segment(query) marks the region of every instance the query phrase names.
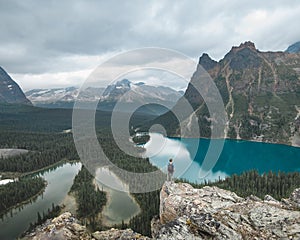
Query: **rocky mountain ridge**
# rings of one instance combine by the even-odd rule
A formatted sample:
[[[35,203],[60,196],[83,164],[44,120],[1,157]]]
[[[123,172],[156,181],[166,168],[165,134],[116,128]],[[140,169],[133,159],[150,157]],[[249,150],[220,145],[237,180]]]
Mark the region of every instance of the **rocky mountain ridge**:
[[[300,189],[296,189],[289,198],[278,201],[268,195],[262,200],[254,196],[246,198],[241,198],[232,192],[215,187],[204,187],[200,189],[195,189],[191,185],[184,183],[180,183],[166,182],[162,188],[160,195],[160,208],[159,217],[152,219],[152,238],[146,237],[129,229],[122,230],[116,229],[112,229],[105,231],[90,233],[69,213],[65,213],[56,218],[49,220],[44,224],[36,228],[35,231],[26,235],[25,239],[31,239],[35,240],[40,239],[102,239],[113,240],[120,239],[124,240],[135,239],[159,239],[163,240],[192,239],[300,239]]]
[[[201,76],[204,68],[216,85],[222,98],[228,121],[224,123],[225,127],[225,132],[220,137],[278,143],[282,143],[296,146],[300,146],[300,53],[278,52],[263,52],[257,49],[253,43],[248,41],[232,48],[220,61],[216,61],[210,58],[208,54],[204,54],[200,57],[198,66],[194,74],[191,79],[184,96],[189,102],[195,111],[192,114],[184,116],[186,120],[181,123],[189,131],[187,135],[191,137],[198,137],[197,131],[192,127],[191,120],[197,118],[199,124],[201,137],[211,137],[211,122],[218,122],[214,117],[210,115],[204,100],[194,86],[206,89],[202,84]],[[169,112],[165,114],[155,121],[166,126],[169,135],[177,136],[180,135],[180,130],[175,123],[176,122]],[[180,110],[182,102],[179,100],[176,107]],[[206,90],[206,95],[209,96],[209,90]]]
[[[25,95],[19,86],[8,74],[1,66],[0,69],[0,103],[18,104],[22,104],[31,105],[31,102],[27,99]]]

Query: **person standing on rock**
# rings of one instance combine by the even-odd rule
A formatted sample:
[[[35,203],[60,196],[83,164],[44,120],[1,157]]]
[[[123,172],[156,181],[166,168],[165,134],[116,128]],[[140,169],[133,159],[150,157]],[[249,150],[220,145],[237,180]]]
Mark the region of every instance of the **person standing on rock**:
[[[168,165],[168,170],[167,181],[172,181],[173,179],[173,174],[175,169],[174,168],[173,161],[174,160],[170,159]]]

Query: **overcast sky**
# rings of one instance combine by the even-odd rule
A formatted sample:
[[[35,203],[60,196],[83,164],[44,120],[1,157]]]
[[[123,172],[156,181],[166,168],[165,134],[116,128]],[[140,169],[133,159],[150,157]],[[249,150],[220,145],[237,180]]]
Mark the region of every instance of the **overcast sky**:
[[[232,46],[248,40],[255,42],[257,48],[261,50],[284,50],[291,44],[300,40],[299,18],[300,14],[300,0],[274,0],[270,1],[254,0],[250,1],[234,0],[160,1],[40,1],[0,0],[0,64],[14,79],[25,90],[36,88],[57,87],[79,85],[86,79],[93,69],[110,57],[127,50],[144,47],[157,47],[170,48],[181,52],[197,60],[205,51],[214,59],[219,60],[230,50]]]

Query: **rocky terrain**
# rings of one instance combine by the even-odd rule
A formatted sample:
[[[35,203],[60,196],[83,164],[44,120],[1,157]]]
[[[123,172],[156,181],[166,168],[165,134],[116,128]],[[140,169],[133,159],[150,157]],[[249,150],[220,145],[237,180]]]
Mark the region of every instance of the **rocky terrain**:
[[[37,227],[34,232],[29,233],[21,239],[26,240],[54,240],[88,240],[121,239],[125,240],[138,239],[145,240],[150,238],[142,236],[141,234],[136,233],[130,229],[121,230],[117,229],[112,229],[105,231],[91,233],[87,230],[85,226],[79,224],[79,222],[70,212],[66,212],[53,219],[48,220],[42,225]]]
[[[0,67],[0,103],[20,104],[24,104],[31,105],[31,102],[27,99],[25,95],[19,86],[8,74],[4,69]]]
[[[252,42],[244,42],[240,46],[234,47],[218,62],[210,58],[208,54],[204,54],[200,57],[198,66],[196,71],[192,77],[184,96],[194,108],[194,112],[190,115],[185,116],[186,120],[182,123],[190,130],[191,137],[195,131],[190,126],[191,116],[195,115],[198,119],[201,137],[210,137],[211,131],[211,122],[217,121],[214,116],[210,116],[205,103],[201,95],[195,90],[194,86],[198,86],[205,89],[201,80],[201,66],[207,71],[215,83],[222,97],[228,120],[225,124],[225,132],[223,137],[234,139],[245,139],[249,140],[288,144],[298,146],[300,146],[300,53],[293,52],[289,51],[285,52],[263,52],[258,50]],[[178,126],[174,126],[174,118],[168,113],[158,119],[158,123],[162,123],[166,126],[173,126],[168,129],[170,135],[180,135]],[[210,92],[206,90],[208,98]],[[180,109],[180,100],[177,104]]]
[[[295,209],[299,209],[300,189],[295,190],[290,199],[285,199],[281,202],[277,201],[270,196],[266,196],[264,200],[252,196],[246,199],[239,197],[235,193],[214,187],[205,187],[201,189],[195,189],[188,184],[183,183],[177,184],[168,182],[163,186],[160,197],[161,202],[160,207],[160,218],[152,221],[152,234],[155,239],[240,239],[300,239],[300,212]]]
[[[300,239],[300,189],[296,189],[289,198],[278,201],[268,195],[262,200],[254,196],[246,198],[242,198],[231,192],[215,187],[206,187],[199,189],[195,189],[191,185],[184,183],[165,182],[160,194],[160,209],[159,216],[152,220],[152,239],[157,239],[174,240],[180,239],[184,240],[191,239]],[[90,233],[69,213],[64,213],[58,217],[48,221],[43,225],[37,227],[35,231],[27,235],[24,239],[112,239],[121,239],[125,240],[134,239],[151,239],[134,232],[130,229],[121,230],[115,229],[100,232]]]

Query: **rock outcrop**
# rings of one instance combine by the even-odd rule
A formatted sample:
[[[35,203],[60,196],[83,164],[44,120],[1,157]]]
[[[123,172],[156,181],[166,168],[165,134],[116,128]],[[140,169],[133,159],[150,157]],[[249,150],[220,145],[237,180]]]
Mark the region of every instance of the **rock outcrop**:
[[[299,205],[300,196],[299,198],[300,189],[295,190],[291,197],[281,202],[274,199],[270,196],[266,196],[264,200],[252,196],[246,199],[238,196],[235,193],[214,187],[206,187],[199,189],[195,189],[191,185],[184,183],[175,184],[177,183],[166,182],[162,189],[160,197],[160,217],[152,220],[152,232],[154,239],[236,239],[300,239],[300,212],[295,209]]]
[[[66,212],[51,220],[47,220],[43,225],[39,226],[32,232],[27,234],[23,239],[24,240],[78,240],[115,240],[119,239],[126,240],[130,240],[135,239],[144,240],[151,239],[140,234],[135,232],[130,229],[121,230],[112,228],[112,229],[105,231],[91,233],[87,230],[85,226],[80,225],[78,220],[69,212]]]
[[[216,67],[216,66],[218,63],[210,58],[208,54],[206,53],[205,53],[200,57],[199,62],[199,64],[203,66],[206,69],[211,69],[215,67]]]
[[[235,193],[215,187],[204,187],[200,189],[195,189],[191,185],[184,183],[178,183],[166,182],[161,190],[160,199],[160,209],[159,216],[153,219],[151,224],[152,232],[152,239],[168,240],[225,239],[232,239],[236,240],[241,239],[300,239],[300,189],[296,189],[291,195],[290,198],[279,201],[268,195],[263,200],[253,196],[246,198],[239,197]],[[65,239],[110,240],[131,240],[138,239],[147,240],[151,239],[129,229],[121,230],[113,228],[109,230],[90,233],[71,214],[67,212],[55,218],[36,228],[34,232],[28,234],[25,239],[37,240],[40,239],[52,239],[61,240]]]
[[[32,232],[27,234],[24,238],[24,240],[41,240],[39,239],[48,240],[53,239],[60,240],[67,239],[65,240],[74,239],[92,239],[90,234],[84,226],[80,225],[78,220],[69,212],[66,212],[51,220],[47,220],[44,224],[39,226]]]

